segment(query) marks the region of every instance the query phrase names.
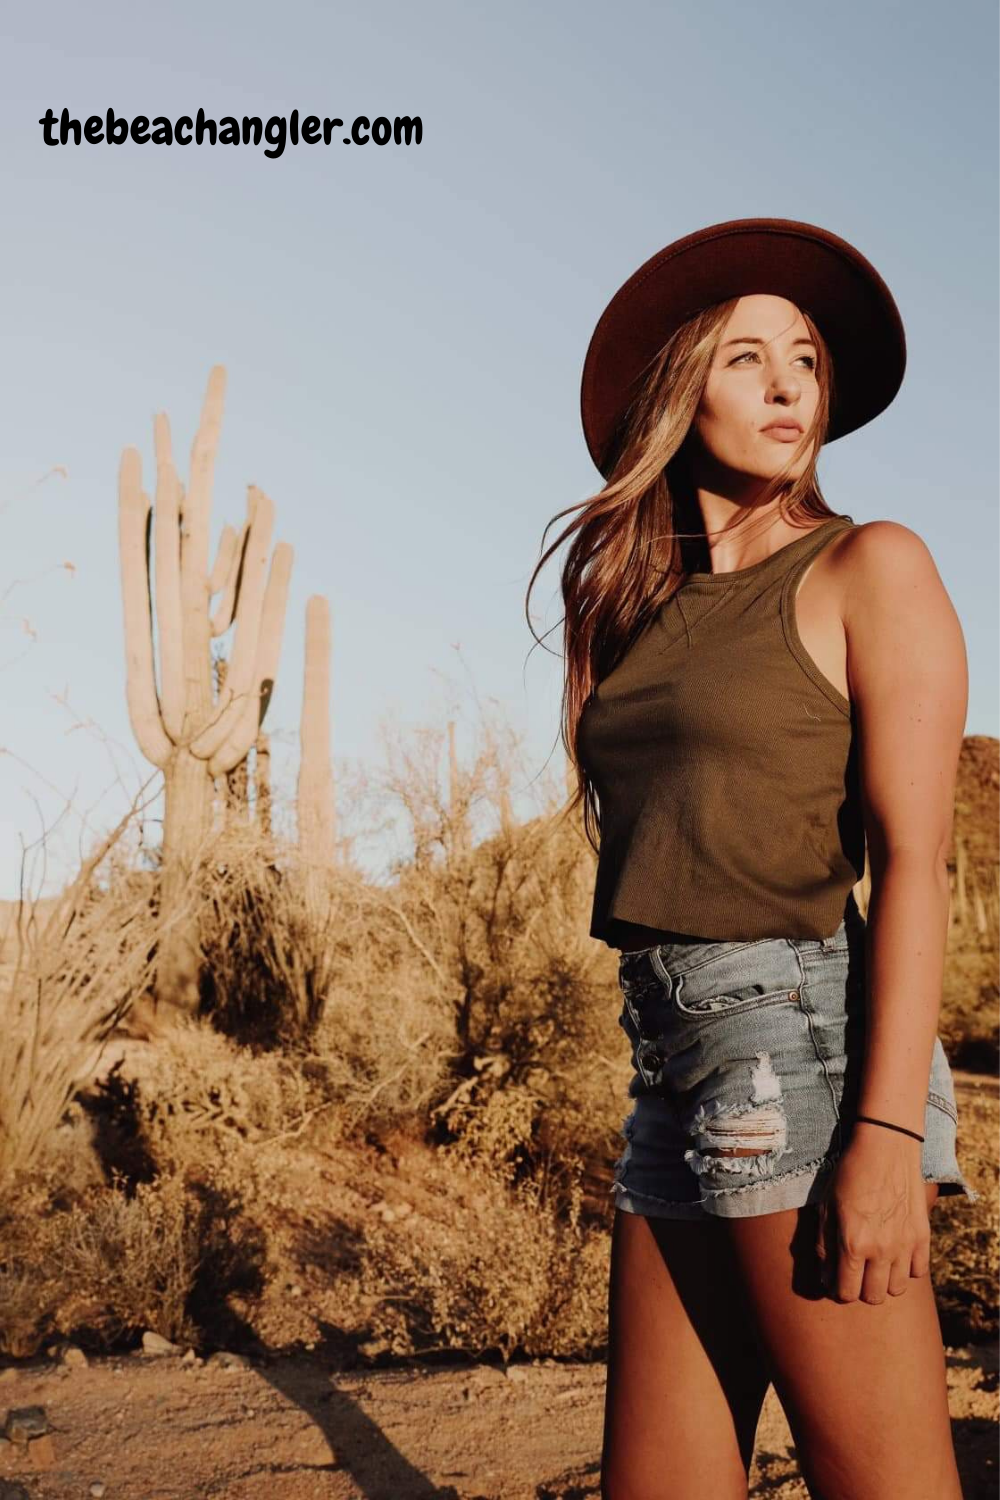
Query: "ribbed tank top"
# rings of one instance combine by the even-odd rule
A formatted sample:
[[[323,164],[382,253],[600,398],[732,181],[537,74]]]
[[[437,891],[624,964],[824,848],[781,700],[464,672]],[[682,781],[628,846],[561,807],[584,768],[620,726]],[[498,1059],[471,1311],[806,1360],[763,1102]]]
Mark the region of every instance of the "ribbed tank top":
[[[836,932],[853,886],[864,874],[865,849],[854,720],[850,702],[820,671],[801,643],[795,621],[794,594],[805,567],[825,545],[855,522],[848,516],[833,516],[751,566],[726,573],[690,573],[588,700],[579,727],[579,753],[595,784],[602,817],[590,936],[621,947],[619,921],[664,933],[722,941],[774,937],[825,938]]]

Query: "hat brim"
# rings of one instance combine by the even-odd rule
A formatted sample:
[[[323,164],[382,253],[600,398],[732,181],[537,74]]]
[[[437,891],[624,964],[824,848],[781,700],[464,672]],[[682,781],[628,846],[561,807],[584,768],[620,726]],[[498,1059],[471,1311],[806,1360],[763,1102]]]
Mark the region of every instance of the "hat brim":
[[[613,466],[613,451],[625,416],[652,361],[677,327],[705,307],[732,297],[765,293],[786,297],[813,318],[829,347],[835,373],[835,394],[826,441],[832,441],[868,423],[892,402],[902,383],[907,357],[902,319],[888,287],[870,262],[853,246],[828,230],[798,221],[759,218],[729,221],[708,227],[673,242],[642,264],[614,295],[598,321],[587,350],[581,383],[581,414],[588,450],[605,479]]]

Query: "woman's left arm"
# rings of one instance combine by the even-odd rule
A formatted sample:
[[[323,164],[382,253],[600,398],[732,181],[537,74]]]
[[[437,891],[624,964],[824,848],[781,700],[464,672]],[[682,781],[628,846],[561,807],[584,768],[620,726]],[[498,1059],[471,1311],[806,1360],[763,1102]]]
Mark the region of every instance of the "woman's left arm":
[[[926,1098],[941,998],[949,913],[947,854],[952,828],[957,771],[967,713],[968,673],[962,628],[927,546],[915,532],[893,521],[877,521],[858,527],[844,551],[843,617],[847,642],[847,676],[859,740],[859,764],[871,883],[867,920],[867,1035],[858,1112],[923,1135]],[[843,1299],[877,1303],[905,1291],[909,1276],[928,1273],[930,1234],[919,1141],[884,1126],[858,1121],[831,1181],[817,1249],[826,1264],[827,1284]]]

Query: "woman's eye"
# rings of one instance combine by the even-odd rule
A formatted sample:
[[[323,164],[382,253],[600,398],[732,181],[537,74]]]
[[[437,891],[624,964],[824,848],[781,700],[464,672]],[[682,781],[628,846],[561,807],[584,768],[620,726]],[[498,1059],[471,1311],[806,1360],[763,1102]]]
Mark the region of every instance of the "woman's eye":
[[[757,351],[750,350],[730,361],[730,365],[734,365],[749,357],[758,358]],[[816,360],[814,356],[799,356],[798,358],[807,360],[810,370],[816,369]]]

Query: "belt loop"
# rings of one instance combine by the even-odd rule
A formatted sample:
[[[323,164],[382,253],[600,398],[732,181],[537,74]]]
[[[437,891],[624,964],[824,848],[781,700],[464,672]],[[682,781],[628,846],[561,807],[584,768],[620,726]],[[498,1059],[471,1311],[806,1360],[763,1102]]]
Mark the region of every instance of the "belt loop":
[[[652,947],[649,951],[650,962],[655,974],[666,989],[669,998],[672,994],[673,988],[671,976],[663,964],[660,954],[661,950],[660,945]]]

